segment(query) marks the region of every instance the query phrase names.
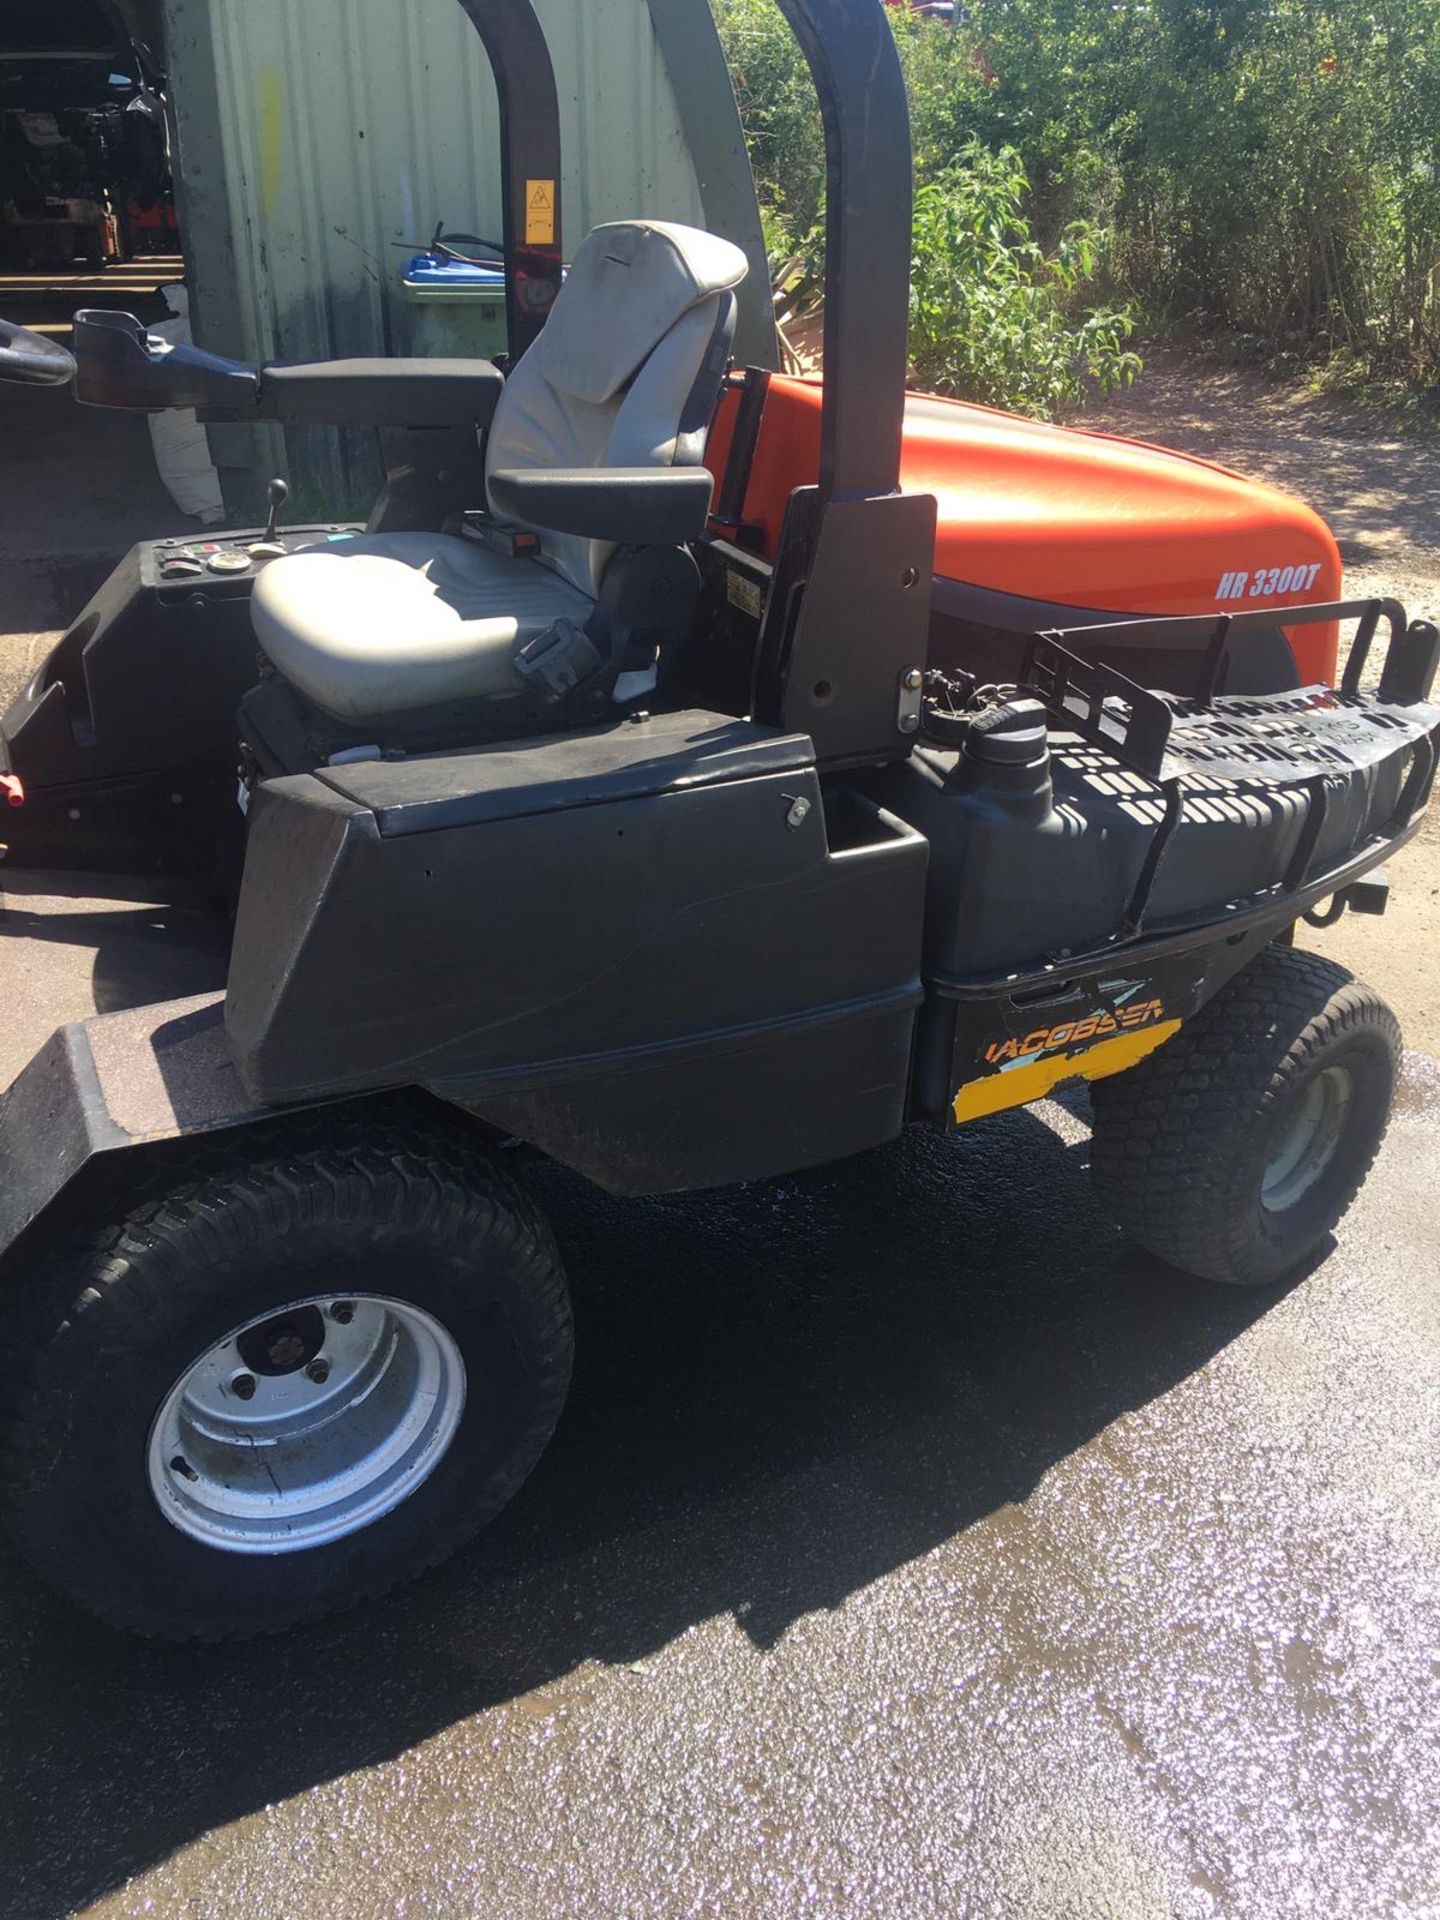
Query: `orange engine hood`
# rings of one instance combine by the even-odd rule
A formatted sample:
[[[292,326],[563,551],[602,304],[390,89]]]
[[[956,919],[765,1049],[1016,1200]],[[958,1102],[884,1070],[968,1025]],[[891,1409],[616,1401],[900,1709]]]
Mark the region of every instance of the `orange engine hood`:
[[[906,397],[901,488],[935,495],[938,505],[936,576],[1063,607],[1120,613],[1178,614],[1248,610],[1335,600],[1341,592],[1341,562],[1333,536],[1318,515],[1295,498],[1194,458],[1094,432],[1043,424],[972,404],[915,394]],[[818,478],[821,387],[819,381],[776,376],[769,385],[743,510],[769,556],[775,553],[790,492]],[[1329,679],[1334,669],[1335,629],[1296,628],[1291,641],[1303,679]],[[707,464],[722,473],[734,424],[736,393],[727,389],[712,435]]]

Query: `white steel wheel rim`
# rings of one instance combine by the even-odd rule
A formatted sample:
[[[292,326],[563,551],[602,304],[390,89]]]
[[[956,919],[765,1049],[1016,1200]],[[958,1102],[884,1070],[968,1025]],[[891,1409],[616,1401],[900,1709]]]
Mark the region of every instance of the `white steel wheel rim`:
[[[449,1449],[463,1413],[467,1378],[458,1345],[437,1319],[410,1303],[383,1296],[329,1294],[300,1300],[239,1325],[186,1368],[165,1398],[152,1425],[147,1460],[150,1489],[164,1516],[183,1533],[205,1545],[242,1554],[276,1554],[319,1547],[352,1535],[392,1511],[429,1477]]]
[[[1304,1091],[1264,1172],[1261,1191],[1262,1206],[1276,1214],[1294,1206],[1313,1189],[1330,1166],[1346,1125],[1355,1092],[1350,1072],[1342,1067],[1329,1067],[1314,1076]]]

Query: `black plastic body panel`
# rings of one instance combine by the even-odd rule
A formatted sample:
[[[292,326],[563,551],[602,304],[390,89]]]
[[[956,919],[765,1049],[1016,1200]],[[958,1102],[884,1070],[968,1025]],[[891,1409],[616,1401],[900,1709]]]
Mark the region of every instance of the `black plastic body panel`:
[[[804,736],[778,734],[723,715],[697,715],[694,711],[648,716],[577,735],[568,734],[396,761],[364,762],[321,769],[317,776],[338,794],[373,813],[382,837],[428,832],[528,814],[551,812],[811,768],[812,748]]]
[[[258,566],[217,573],[207,563],[214,550],[240,556],[263,537],[260,528],[206,536],[189,532],[131,548],[72,623],[28,685],[15,697],[1,724],[9,770],[19,774],[28,790],[142,773],[187,762],[215,747],[234,757],[236,705],[259,675],[259,647],[252,634],[249,602]],[[283,529],[281,543],[296,548],[357,529],[316,526]],[[180,555],[187,572],[166,578]]]
[[[823,1161],[893,1137],[906,1113],[927,856],[921,837],[862,801],[835,819],[833,849],[810,743],[705,713],[565,735],[523,750],[495,747],[392,767],[380,762],[263,783],[256,793],[227,1004],[227,1028],[244,1082],[256,1099],[278,1103],[388,1085],[421,1084],[526,1137],[617,1192],[697,1187]]]
[[[122,560],[9,709],[0,728],[0,758],[24,786],[24,804],[6,808],[0,827],[8,865],[114,872],[201,872],[216,867],[221,821],[235,810],[235,708],[241,694],[257,677],[257,650],[250,630],[248,582],[211,576],[169,587],[156,583],[149,549],[137,546]]]
[[[960,1090],[1004,1074],[1005,1042],[1012,1060],[1042,1057],[1031,1051],[1054,1042],[1056,1050],[1070,1050],[1068,1078],[1084,1076],[1085,1049],[1120,1034],[1144,1035],[1147,1028],[1190,1018],[1274,938],[1280,926],[1273,919],[1222,940],[1209,936],[1171,950],[1148,948],[1114,954],[1056,970],[1039,986],[1031,976],[1012,984],[967,990],[951,983],[932,984],[921,1021],[913,1093],[918,1116],[955,1122],[953,1103]],[[1102,1030],[1100,1015],[1109,1015]]]
[[[555,1072],[470,1084],[462,1078],[433,1082],[433,1089],[617,1193],[635,1195],[715,1186],[787,1172],[861,1152],[896,1136],[904,1121],[916,1007],[907,999],[835,1006],[823,1016],[750,1026],[686,1047],[648,1049]]]
[[[38,1219],[95,1156],[238,1126],[263,1116],[241,1089],[225,1039],[220,994],[210,993],[105,1013],[59,1027],[0,1096],[0,1252],[4,1252]]]
[[[218,574],[207,566],[206,548],[243,554],[262,534],[256,529],[207,537],[191,533],[135,547],[121,560],[14,701],[0,724],[0,759],[24,783],[25,804],[6,808],[0,822],[8,864],[116,872],[207,872],[220,856],[216,836],[239,827],[235,798],[237,705],[259,676],[259,654],[250,623],[250,594],[257,568]],[[299,547],[337,529],[286,528],[283,543]],[[183,577],[165,578],[166,557],[193,553]]]
[[[150,547],[138,545],[127,554],[65,633],[31,683],[16,697],[3,721],[9,767],[31,788],[135,773],[188,760],[209,747],[233,745],[233,712],[241,692],[255,680],[258,649],[249,629],[249,580],[203,573],[168,586],[158,581]]]

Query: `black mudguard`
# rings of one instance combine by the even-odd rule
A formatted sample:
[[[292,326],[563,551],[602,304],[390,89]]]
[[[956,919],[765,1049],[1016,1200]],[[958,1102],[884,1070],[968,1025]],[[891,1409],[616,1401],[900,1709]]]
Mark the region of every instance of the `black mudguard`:
[[[222,994],[213,993],[102,1015],[59,1028],[0,1097],[0,1252],[11,1247],[94,1157],[143,1144],[230,1128],[259,1117],[261,1110],[243,1091],[224,1036]]]

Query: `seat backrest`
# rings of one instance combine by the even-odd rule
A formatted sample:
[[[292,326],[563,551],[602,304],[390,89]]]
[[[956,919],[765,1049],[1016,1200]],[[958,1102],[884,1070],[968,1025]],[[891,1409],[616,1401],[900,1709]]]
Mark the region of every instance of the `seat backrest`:
[[[747,261],[738,246],[684,225],[638,220],[597,226],[580,246],[545,327],[509,376],[488,433],[487,470],[698,465],[734,335],[734,288],[745,277]],[[597,594],[613,545],[538,529],[546,561],[585,593]]]

